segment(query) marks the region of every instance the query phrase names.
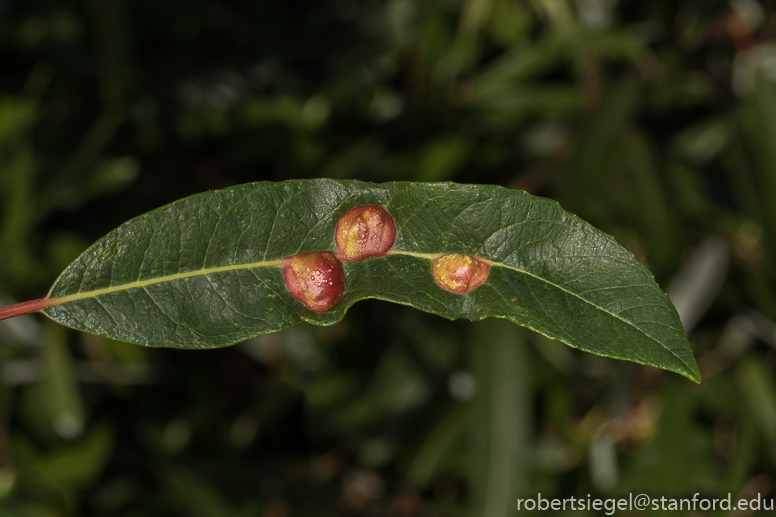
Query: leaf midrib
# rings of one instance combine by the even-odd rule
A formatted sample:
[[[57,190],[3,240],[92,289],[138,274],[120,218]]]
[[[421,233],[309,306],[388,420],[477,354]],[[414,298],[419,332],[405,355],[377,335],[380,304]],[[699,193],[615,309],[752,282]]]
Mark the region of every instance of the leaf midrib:
[[[278,267],[282,265],[282,260],[276,260],[272,261],[262,261],[250,263],[206,268],[146,279],[95,290],[91,291],[80,291],[74,294],[60,297],[50,298],[50,292],[46,299],[56,303],[51,305],[57,305],[117,292],[126,291],[137,288],[142,288],[151,285],[183,279],[209,275],[215,273],[252,269],[264,267]]]

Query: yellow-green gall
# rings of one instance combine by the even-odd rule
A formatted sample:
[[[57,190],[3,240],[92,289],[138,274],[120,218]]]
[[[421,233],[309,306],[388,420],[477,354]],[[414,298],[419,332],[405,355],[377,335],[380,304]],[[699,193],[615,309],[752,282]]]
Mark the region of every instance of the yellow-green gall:
[[[433,261],[432,270],[434,279],[441,288],[456,294],[465,294],[486,282],[488,277],[490,265],[485,261],[473,256],[458,254],[451,254],[438,257]]]
[[[282,269],[287,290],[295,298],[312,310],[318,313],[322,313],[334,307],[343,295],[344,291],[345,278],[342,263],[330,252],[311,252],[292,256],[283,260]]]
[[[376,205],[368,205],[351,209],[341,216],[336,227],[335,238],[337,257],[343,261],[355,261],[369,258],[385,256],[392,247],[396,239],[396,228],[392,217],[384,207]]]

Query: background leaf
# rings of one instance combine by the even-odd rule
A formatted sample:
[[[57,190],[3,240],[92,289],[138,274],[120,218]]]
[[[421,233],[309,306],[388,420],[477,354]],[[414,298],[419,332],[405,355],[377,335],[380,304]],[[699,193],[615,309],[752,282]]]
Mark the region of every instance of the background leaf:
[[[340,320],[349,306],[363,298],[377,298],[409,305],[450,318],[482,319],[491,316],[505,318],[586,351],[669,369],[697,381],[700,377],[675,309],[647,270],[611,238],[558,207],[557,203],[518,191],[489,186],[398,183],[380,185],[349,181],[315,180],[249,184],[193,196],[133,219],[97,242],[62,273],[48,296],[55,305],[43,311],[53,319],[74,328],[144,345],[195,348],[223,346],[306,322],[328,325]],[[321,315],[305,308],[286,291],[278,260],[300,253],[334,250],[333,235],[339,216],[356,205],[383,204],[393,216],[398,233],[393,250],[385,257],[345,263],[346,291],[338,305]],[[430,273],[432,257],[452,253],[474,255],[492,262],[488,283],[462,296],[439,289]]]
[[[528,466],[531,460],[530,453],[523,445],[531,432],[532,418],[530,407],[531,356],[528,351],[528,344],[519,329],[502,321],[492,320],[478,326],[471,338],[472,368],[476,381],[476,394],[473,399],[473,412],[470,428],[473,452],[471,478],[476,511],[476,515],[510,515],[520,494],[524,493],[526,483]]]

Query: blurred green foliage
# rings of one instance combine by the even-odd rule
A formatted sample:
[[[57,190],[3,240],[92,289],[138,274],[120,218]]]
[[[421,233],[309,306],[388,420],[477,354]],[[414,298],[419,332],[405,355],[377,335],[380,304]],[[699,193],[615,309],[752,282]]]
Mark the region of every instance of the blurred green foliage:
[[[0,297],[4,303],[43,296],[61,269],[98,237],[135,215],[192,193],[250,181],[319,177],[502,184],[552,198],[617,238],[651,269],[679,307],[705,379],[700,386],[655,369],[587,355],[500,322],[451,322],[377,301],[356,304],[342,323],[326,328],[303,326],[224,349],[197,352],[141,348],[76,333],[28,316],[0,323],[0,514],[12,516],[68,515],[99,516],[499,516],[515,514],[515,497],[626,496],[629,492],[681,497],[776,496],[776,9],[765,1],[489,0],[337,0],[278,2],[191,0],[0,0]]]

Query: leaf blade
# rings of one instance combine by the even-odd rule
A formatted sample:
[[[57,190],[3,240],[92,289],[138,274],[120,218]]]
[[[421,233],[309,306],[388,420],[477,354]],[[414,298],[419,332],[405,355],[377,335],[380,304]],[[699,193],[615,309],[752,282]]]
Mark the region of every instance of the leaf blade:
[[[551,201],[495,186],[401,183],[377,185],[345,180],[298,180],[284,183],[254,183],[186,198],[128,221],[92,246],[59,276],[48,297],[54,304],[43,312],[62,324],[114,338],[148,345],[200,348],[226,345],[293,326],[303,321],[327,325],[341,320],[350,305],[364,298],[377,298],[409,305],[453,319],[461,317],[477,320],[490,316],[505,318],[588,352],[665,368],[699,381],[699,374],[676,311],[645,268],[612,239]],[[316,315],[287,294],[278,262],[289,255],[314,251],[334,251],[334,229],[339,215],[358,205],[381,204],[393,215],[398,235],[392,251],[384,257],[345,263],[346,291],[337,307],[325,313]],[[487,283],[465,295],[456,295],[438,288],[431,275],[431,259],[444,253],[472,254],[492,263]]]

